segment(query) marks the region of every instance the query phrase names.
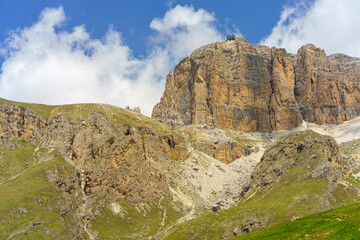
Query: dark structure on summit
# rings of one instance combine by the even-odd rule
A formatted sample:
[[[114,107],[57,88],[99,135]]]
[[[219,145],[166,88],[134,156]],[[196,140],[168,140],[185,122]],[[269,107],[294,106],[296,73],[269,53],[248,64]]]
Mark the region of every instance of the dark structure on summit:
[[[231,41],[235,40],[235,35],[233,34],[228,34],[227,37],[227,41]]]

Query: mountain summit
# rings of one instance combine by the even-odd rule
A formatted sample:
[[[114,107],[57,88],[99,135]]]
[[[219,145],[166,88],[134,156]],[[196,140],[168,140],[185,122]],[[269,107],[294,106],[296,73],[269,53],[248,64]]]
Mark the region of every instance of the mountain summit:
[[[305,121],[318,124],[338,124],[356,117],[360,115],[360,93],[359,88],[360,74],[359,59],[340,54],[327,56],[324,50],[317,48],[313,44],[308,44],[300,48],[297,54],[288,53],[283,49],[249,44],[245,39],[237,38],[233,41],[218,42],[201,47],[180,62],[167,76],[165,91],[161,100],[153,109],[152,117],[172,127],[193,124],[204,124],[220,128],[226,128],[243,131],[255,131],[268,132],[295,128]]]

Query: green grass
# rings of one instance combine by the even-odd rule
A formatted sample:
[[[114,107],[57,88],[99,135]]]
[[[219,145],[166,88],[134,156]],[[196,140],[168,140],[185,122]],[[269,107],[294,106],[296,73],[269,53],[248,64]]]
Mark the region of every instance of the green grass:
[[[358,187],[360,187],[360,178],[358,177],[354,177],[351,173],[346,179],[348,182]]]
[[[36,149],[38,144],[33,142],[23,141],[12,141],[8,141],[3,143],[0,147],[0,183],[6,181],[28,169],[32,166],[36,164],[41,156],[47,153],[48,149],[44,148],[40,148]],[[15,149],[8,148],[10,146],[14,147]]]
[[[330,138],[331,140],[331,137],[327,135],[323,135],[315,132],[311,130],[306,130],[304,131],[291,133],[291,134],[279,137],[277,141],[281,141],[285,139],[292,142],[296,142],[300,143],[305,141],[307,139],[317,138],[319,141],[323,141],[328,139]]]
[[[80,120],[84,120],[90,116],[93,112],[98,111],[103,113],[109,119],[117,123],[121,123],[126,124],[137,127],[149,127],[156,131],[167,132],[175,133],[171,130],[165,125],[160,123],[155,120],[140,114],[136,114],[118,107],[113,106],[105,104],[72,104],[70,105],[63,105],[53,109],[51,113],[50,118],[58,115],[62,115],[69,118]]]
[[[70,174],[73,167],[65,162],[61,157],[57,156],[52,160],[30,167],[18,177],[10,181],[0,184],[0,239],[7,239],[10,235],[23,231],[27,234],[16,234],[10,239],[56,239],[71,238],[69,231],[69,226],[74,223],[67,223],[60,221],[59,212],[51,209],[61,200],[60,192],[56,191],[53,185],[46,180],[45,169],[52,169],[56,168],[62,175]],[[31,226],[29,222],[37,222],[42,223],[38,226]],[[28,213],[20,213],[18,208],[25,208]]]
[[[175,228],[171,234],[164,239],[207,239],[221,239],[225,232],[232,230],[240,226],[243,219],[247,216],[257,216],[261,218],[266,218],[271,222],[270,226],[289,220],[293,217],[303,217],[313,213],[319,212],[322,208],[321,203],[317,198],[323,193],[324,189],[327,185],[327,179],[321,179],[318,183],[316,180],[296,182],[286,185],[280,185],[269,192],[265,194],[259,193],[252,198],[245,202],[241,201],[238,205],[222,211],[218,213],[207,213],[195,219],[185,223]],[[333,203],[336,204],[346,204],[343,202]],[[341,197],[347,198],[345,194]],[[282,238],[273,238],[277,240]],[[260,239],[267,239],[265,238],[257,238]]]
[[[356,203],[339,208],[308,216],[291,222],[287,222],[268,228],[250,233],[236,238],[236,239],[259,240],[265,239],[270,240],[293,239],[339,239],[343,240],[352,239],[360,239],[360,204]]]
[[[176,222],[183,214],[180,206],[175,207],[180,210],[175,210],[173,203],[166,201],[162,201],[160,202],[161,209],[158,204],[152,203],[142,209],[129,204],[125,199],[121,199],[115,202],[121,207],[121,214],[117,214],[112,211],[110,205],[102,210],[101,216],[92,221],[93,228],[99,231],[99,239],[123,239],[126,237],[131,237],[140,238],[154,236],[161,230]],[[166,212],[166,217],[162,227],[162,223],[164,211]]]
[[[8,179],[24,171],[34,164],[34,158],[33,154],[36,147],[34,143],[22,141],[9,141],[0,146],[0,182],[6,181]],[[16,148],[13,150],[5,146],[11,146]]]

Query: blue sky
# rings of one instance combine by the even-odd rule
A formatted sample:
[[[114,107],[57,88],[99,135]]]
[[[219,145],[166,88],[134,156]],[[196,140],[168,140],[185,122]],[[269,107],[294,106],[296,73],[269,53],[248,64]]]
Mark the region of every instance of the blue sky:
[[[108,103],[119,106],[139,106],[144,114],[150,115],[152,108],[159,100],[164,90],[166,75],[183,58],[202,45],[217,41],[223,41],[228,33],[232,32],[254,44],[260,44],[285,48],[289,52],[296,53],[297,49],[308,42],[324,49],[329,54],[339,52],[360,57],[360,22],[360,1],[348,0],[276,0],[185,1],[135,0],[131,1],[109,0],[65,0],[61,1],[45,0],[0,0],[0,96],[12,100],[53,104],[62,104],[82,102],[93,102]]]
[[[287,0],[279,0],[275,1],[263,0],[237,0],[215,1],[194,1],[134,0],[130,1],[108,0],[103,1],[93,0],[65,0],[61,1],[47,0],[0,0],[0,42],[4,41],[10,30],[23,27],[28,26],[37,21],[40,13],[44,8],[49,7],[57,8],[61,4],[66,14],[68,19],[64,28],[68,30],[75,26],[84,24],[92,37],[97,38],[101,37],[107,32],[109,25],[113,25],[114,29],[122,33],[124,40],[131,48],[135,55],[142,55],[146,54],[146,43],[152,31],[149,27],[150,22],[156,17],[161,18],[169,8],[178,5],[176,4],[192,6],[196,9],[203,8],[208,11],[214,13],[216,18],[216,24],[223,33],[237,31],[233,28],[236,26],[250,43],[256,43],[270,34],[272,29],[279,19],[282,8],[290,2]]]

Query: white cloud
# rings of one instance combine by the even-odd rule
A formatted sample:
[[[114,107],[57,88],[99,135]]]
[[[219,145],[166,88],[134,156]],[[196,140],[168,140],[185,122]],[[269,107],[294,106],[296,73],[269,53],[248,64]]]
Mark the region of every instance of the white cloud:
[[[153,107],[159,100],[163,92],[166,74],[182,58],[201,45],[220,40],[222,36],[213,25],[215,19],[214,15],[202,9],[196,10],[192,7],[178,5],[168,11],[162,19],[155,18],[149,26],[156,32],[151,38],[152,50],[147,57],[138,59],[134,57],[130,48],[122,42],[121,34],[110,28],[106,35],[101,39],[93,39],[87,32],[84,26],[77,26],[71,31],[62,31],[61,25],[67,20],[62,6],[56,9],[48,8],[41,13],[38,22],[27,28],[17,30],[12,32],[1,50],[5,55],[5,60],[1,68],[0,83],[0,96],[13,100],[51,104],[59,104],[83,102],[97,102],[108,103],[123,107],[128,106],[139,106],[144,114],[150,115]]]
[[[168,52],[170,57],[178,61],[180,56],[184,57],[200,46],[213,42],[221,40],[221,35],[214,25],[215,17],[213,13],[210,13],[203,9],[196,10],[192,7],[176,5],[178,6],[169,10],[162,19],[156,18],[151,22],[150,27],[158,33],[152,39],[153,43],[161,44]]]
[[[357,30],[360,29],[360,1],[348,0],[316,0],[312,2],[303,0],[298,2],[297,6],[291,7],[285,7],[277,24],[273,29],[271,35],[262,41],[261,44],[286,48],[290,52],[296,53],[298,48],[308,43],[312,43],[321,48],[325,49],[327,54],[338,53],[343,53],[354,56],[360,57],[360,31]]]

